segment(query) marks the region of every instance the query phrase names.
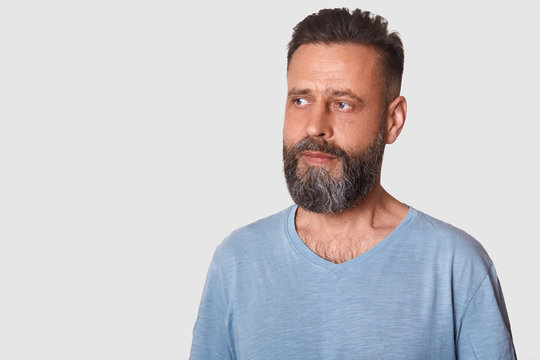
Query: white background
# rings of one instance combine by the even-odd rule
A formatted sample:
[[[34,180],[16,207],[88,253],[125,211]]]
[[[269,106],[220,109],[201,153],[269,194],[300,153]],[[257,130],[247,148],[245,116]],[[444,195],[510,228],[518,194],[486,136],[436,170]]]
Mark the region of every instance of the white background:
[[[523,360],[540,359],[540,317],[538,207],[540,199],[538,161],[539,33],[534,1],[457,1],[441,3],[432,1],[289,1],[285,4],[229,1],[184,4],[179,1],[21,1],[2,1],[0,12],[0,359],[186,359],[206,271],[215,247],[231,230],[291,205],[281,173],[281,131],[285,93],[285,55],[292,27],[305,16],[324,7],[360,7],[385,16],[404,39],[406,57],[403,91],[409,102],[408,120],[399,140],[387,148],[382,185],[399,200],[466,230],[482,242],[495,262],[507,302],[518,355]]]

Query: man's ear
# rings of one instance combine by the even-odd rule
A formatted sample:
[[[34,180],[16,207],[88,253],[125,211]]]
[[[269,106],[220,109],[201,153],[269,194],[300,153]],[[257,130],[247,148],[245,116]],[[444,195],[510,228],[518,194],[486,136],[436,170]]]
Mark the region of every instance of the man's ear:
[[[402,96],[398,96],[389,104],[387,108],[386,119],[386,126],[385,143],[390,144],[394,143],[398,137],[404,125],[406,117],[407,109],[407,104],[406,99]]]

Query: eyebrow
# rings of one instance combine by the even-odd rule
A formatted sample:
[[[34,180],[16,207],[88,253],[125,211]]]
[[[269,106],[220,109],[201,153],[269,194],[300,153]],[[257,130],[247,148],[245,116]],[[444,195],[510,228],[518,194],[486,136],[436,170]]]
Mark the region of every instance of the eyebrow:
[[[365,102],[351,90],[347,88],[345,89],[327,89],[326,94],[327,96],[338,97],[347,97],[353,99],[358,102],[363,103]],[[312,95],[313,91],[309,89],[305,88],[292,88],[288,93],[288,98],[296,96],[301,96]]]
[[[334,89],[329,89],[327,92],[328,95],[335,97],[346,97],[351,98],[360,103],[364,103],[364,101],[351,90],[349,89],[340,89],[342,90]]]
[[[310,95],[313,93],[310,89],[306,89],[292,88],[288,93],[288,98],[295,96],[301,96]]]

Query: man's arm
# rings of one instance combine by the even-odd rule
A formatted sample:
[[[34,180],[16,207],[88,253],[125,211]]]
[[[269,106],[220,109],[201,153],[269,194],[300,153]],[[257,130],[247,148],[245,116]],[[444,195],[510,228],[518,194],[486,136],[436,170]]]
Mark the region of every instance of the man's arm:
[[[233,358],[230,351],[229,338],[226,328],[226,320],[227,302],[220,274],[215,263],[215,257],[209,269],[200,305],[197,320],[193,332],[193,338],[191,350],[190,360],[216,360],[225,359],[229,360]]]
[[[463,360],[471,359],[510,360],[516,359],[509,321],[503,296],[494,266],[492,265],[480,286],[471,299],[466,308],[462,319],[457,330],[456,340],[457,358]]]

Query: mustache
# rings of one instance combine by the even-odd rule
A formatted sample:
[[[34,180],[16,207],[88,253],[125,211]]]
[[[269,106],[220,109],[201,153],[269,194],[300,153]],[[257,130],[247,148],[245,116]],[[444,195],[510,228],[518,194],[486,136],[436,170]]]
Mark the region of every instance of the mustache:
[[[327,140],[315,138],[310,137],[306,137],[294,145],[290,151],[290,155],[295,157],[302,152],[307,151],[312,151],[324,153],[341,159],[348,160],[349,158],[348,154],[342,149],[337,146],[331,144],[326,141]]]

